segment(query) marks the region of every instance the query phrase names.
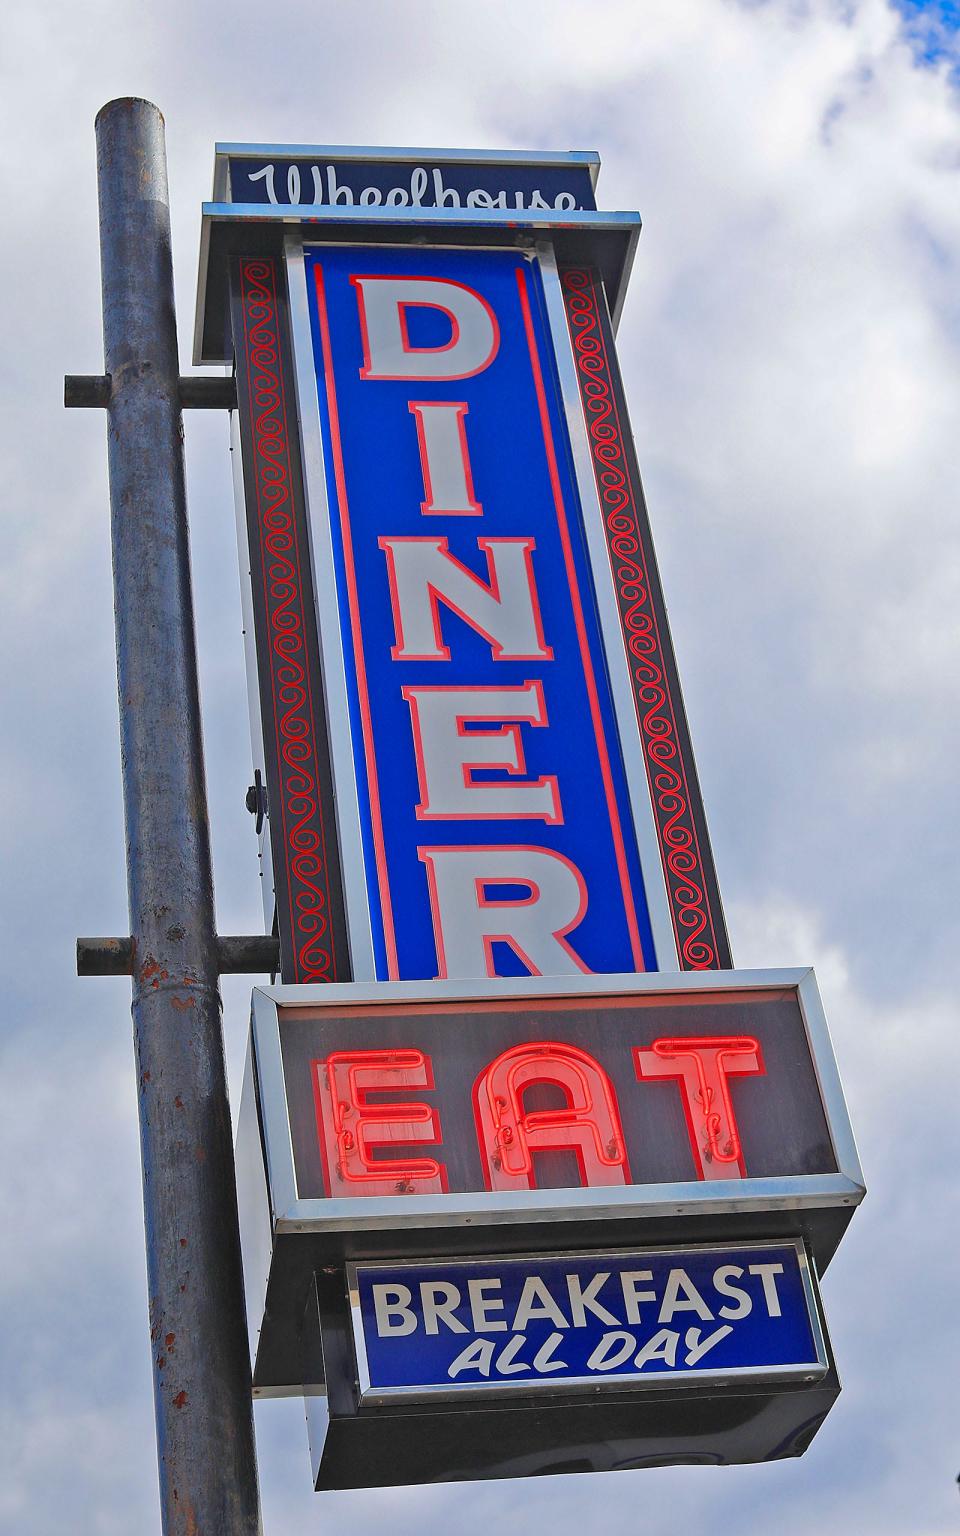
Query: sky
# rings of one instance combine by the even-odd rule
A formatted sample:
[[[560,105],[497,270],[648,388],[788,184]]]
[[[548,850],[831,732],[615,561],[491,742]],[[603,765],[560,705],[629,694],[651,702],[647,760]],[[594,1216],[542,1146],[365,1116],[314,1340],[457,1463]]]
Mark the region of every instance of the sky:
[[[146,95],[166,114],[182,359],[189,359],[201,201],[209,196],[215,140],[599,149],[601,207],[640,209],[645,223],[618,341],[737,965],[816,965],[870,1190],[822,1284],[844,1392],[805,1458],[757,1468],[692,1468],[324,1495],[312,1493],[301,1403],[261,1402],[256,1417],[266,1536],[329,1530],[525,1535],[533,1528],[667,1536],[680,1530],[935,1536],[958,1527],[957,1300],[958,1017],[956,1008],[960,597],[960,522],[956,510],[960,432],[960,38],[956,5],[866,0],[446,0],[279,0],[277,5],[38,0],[5,16],[0,91],[7,343],[0,443],[6,504],[0,583],[4,749],[3,1009],[0,1024],[0,1530],[104,1536],[159,1530],[128,982],[74,977],[74,936],[127,929],[104,427],[98,413],[62,411],[62,374],[102,368],[93,116],[113,96]],[[202,695],[220,932],[256,932],[261,919],[254,826],[242,803],[251,772],[227,429],[219,413],[190,413],[185,427]],[[234,1109],[238,1101],[250,981],[226,980],[224,1021]]]

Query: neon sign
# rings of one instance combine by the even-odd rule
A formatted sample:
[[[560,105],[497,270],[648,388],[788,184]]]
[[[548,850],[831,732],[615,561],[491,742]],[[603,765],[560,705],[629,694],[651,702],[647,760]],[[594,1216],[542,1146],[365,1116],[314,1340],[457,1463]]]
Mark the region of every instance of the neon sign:
[[[615,714],[564,410],[558,390],[538,264],[519,252],[345,247],[308,250],[305,258],[329,517],[349,711],[351,778],[358,784],[362,853],[377,972],[380,979],[562,975],[655,969],[658,963],[637,831]]]
[[[590,1187],[632,1182],[617,1097],[610,1075],[590,1053],[574,1045],[555,1041],[534,1041],[511,1047],[489,1062],[472,1087],[475,1122],[486,1187],[499,1190],[536,1188],[536,1153],[571,1150],[575,1153],[581,1185]],[[419,1049],[339,1052],[312,1064],[317,1090],[315,1102],[328,1194],[403,1194],[447,1189],[446,1171],[440,1160],[406,1156],[414,1144],[442,1145],[443,1135],[438,1113],[425,1102],[369,1101],[368,1094],[434,1088],[432,1059]],[[763,1072],[759,1042],[743,1037],[655,1039],[649,1049],[634,1051],[640,1078],[661,1075],[680,1079],[699,1179],[743,1178],[746,1172],[728,1077]],[[564,1102],[554,1109],[526,1108],[525,1093],[540,1084],[557,1089]],[[377,1157],[376,1148],[388,1146],[395,1156]]]
[[[434,1144],[441,1140],[438,1115],[425,1102],[370,1102],[369,1094],[402,1088],[421,1089],[434,1087],[431,1060],[418,1050],[337,1052],[322,1063],[316,1063],[316,1104],[327,1178],[330,1187],[357,1185],[370,1194],[442,1190],[446,1187],[442,1165],[433,1158],[408,1158],[399,1162],[377,1157],[377,1148],[407,1148],[417,1143]]]
[[[740,1140],[730,1095],[729,1078],[738,1075],[762,1073],[764,1069],[759,1042],[752,1037],[742,1036],[711,1039],[699,1037],[662,1039],[654,1041],[648,1050],[636,1049],[634,1055],[638,1076],[642,1078],[672,1078],[680,1082],[691,1142],[701,1179],[729,1178],[745,1174]]]
[[[535,1187],[534,1152],[568,1147],[576,1152],[581,1182],[586,1186],[629,1183],[625,1146],[615,1091],[608,1075],[589,1053],[574,1046],[551,1041],[518,1045],[501,1054],[487,1067],[474,1086],[475,1113],[487,1187],[499,1189]],[[524,1091],[537,1084],[549,1084],[559,1089],[566,1102],[560,1109],[526,1109]]]

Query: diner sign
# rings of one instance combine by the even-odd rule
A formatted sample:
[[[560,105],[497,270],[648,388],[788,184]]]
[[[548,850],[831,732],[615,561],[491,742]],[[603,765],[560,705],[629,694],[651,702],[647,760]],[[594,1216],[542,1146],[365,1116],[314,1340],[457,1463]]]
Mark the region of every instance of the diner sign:
[[[602,640],[595,594],[537,262],[517,251],[341,246],[307,250],[306,272],[352,742],[378,976],[385,979],[640,971],[658,967],[647,893]]]

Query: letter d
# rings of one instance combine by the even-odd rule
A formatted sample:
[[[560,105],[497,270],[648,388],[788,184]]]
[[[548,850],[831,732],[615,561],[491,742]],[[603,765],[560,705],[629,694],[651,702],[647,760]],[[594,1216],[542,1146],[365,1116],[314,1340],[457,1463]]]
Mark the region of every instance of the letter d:
[[[357,292],[364,356],[360,377],[366,380],[406,380],[439,381],[462,379],[480,373],[492,363],[499,346],[499,328],[493,311],[485,299],[473,289],[449,279],[377,276],[353,276],[351,280]],[[407,310],[410,306],[431,308],[445,314],[450,324],[450,339],[432,347],[412,346],[408,333]]]

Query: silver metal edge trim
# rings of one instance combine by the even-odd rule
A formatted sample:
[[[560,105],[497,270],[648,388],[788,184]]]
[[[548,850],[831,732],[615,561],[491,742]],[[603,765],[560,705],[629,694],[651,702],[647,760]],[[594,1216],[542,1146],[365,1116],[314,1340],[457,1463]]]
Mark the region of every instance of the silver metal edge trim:
[[[319,204],[274,204],[214,203],[202,203],[202,219],[208,222],[251,221],[302,224],[363,224],[488,227],[516,230],[589,229],[638,233],[641,227],[640,213],[633,211],[605,210],[570,210],[550,217],[556,210],[510,210],[475,208],[387,207],[382,206],[348,207]]]
[[[601,163],[599,152],[592,150],[549,151],[529,150],[494,150],[401,146],[374,147],[301,144],[296,145],[221,142],[215,143],[215,157],[248,158],[272,157],[294,159],[317,156],[345,161],[394,162],[414,162],[422,159],[453,164],[505,166],[517,165],[587,167],[595,186]]]
[[[825,1373],[829,1364],[824,1321],[818,1295],[815,1287],[811,1264],[805,1243],[797,1241],[799,1267],[807,1304],[808,1314],[818,1360],[822,1367],[822,1372]]]
[[[215,146],[212,198],[213,202],[226,202],[230,200],[229,172],[229,156],[219,147]]]
[[[583,1247],[555,1252],[544,1250],[504,1254],[472,1254],[409,1256],[361,1258],[349,1261],[345,1266],[351,1289],[356,1289],[356,1273],[357,1269],[443,1268],[451,1264],[468,1264],[496,1266],[518,1262],[540,1263],[556,1260],[610,1260],[616,1262],[626,1257],[669,1256],[676,1254],[695,1254],[725,1253],[733,1250],[791,1248],[797,1251],[800,1267],[804,1267],[805,1251],[802,1238],[788,1236],[783,1238],[733,1239],[729,1241],[640,1243],[633,1245],[622,1243],[614,1247]]]
[[[798,985],[797,992],[817,1080],[839,1169],[850,1180],[865,1194],[865,1185],[857,1147],[847,1108],[837,1061],[814,970],[810,968],[805,972]]]
[[[256,1100],[256,1073],[252,1031],[248,1036],[234,1141],[234,1156],[237,1175],[237,1200],[245,1298],[245,1315],[250,1362],[255,1374],[259,1341],[264,1319],[269,1277],[274,1255],[274,1233]]]
[[[465,1398],[510,1396],[520,1392],[600,1391],[604,1389],[643,1390],[648,1384],[656,1386],[710,1383],[717,1385],[745,1380],[766,1380],[772,1382],[801,1379],[813,1382],[827,1373],[828,1363],[822,1326],[803,1242],[789,1238],[748,1243],[669,1245],[566,1253],[559,1255],[537,1253],[496,1256],[452,1256],[447,1260],[414,1259],[358,1261],[346,1264],[351,1330],[357,1367],[357,1381],[361,1406],[375,1406],[405,1400],[455,1401]],[[552,1380],[527,1377],[523,1380],[465,1384],[461,1386],[372,1387],[359,1299],[358,1269],[445,1266],[462,1263],[495,1265],[556,1258],[598,1260],[694,1253],[727,1253],[740,1249],[793,1249],[795,1253],[817,1361],[793,1365],[733,1367],[713,1371],[693,1369],[683,1372],[654,1372],[633,1377],[580,1377]]]
[[[365,1336],[362,1321],[357,1273],[358,1265],[353,1262],[348,1262],[345,1267],[352,1341],[357,1369],[357,1386],[361,1404],[370,1390],[371,1386]]]
[[[581,507],[614,711],[655,950],[658,971],[679,970],[679,958],[647,770],[620,615],[576,371],[555,255],[550,242],[537,242],[536,250],[542,277],[548,319],[573,460],[576,485]]]
[[[238,560],[246,686],[253,771],[260,769],[266,784],[266,745],[263,731],[250,562],[239,411],[231,411],[229,415],[231,463],[238,548]],[[272,850],[271,824],[269,808],[258,838],[258,860],[265,931],[271,933],[276,904]]]
[[[286,236],[284,251],[289,300],[291,343],[296,381],[296,404],[299,421],[305,497],[332,771],[346,923],[352,971],[356,981],[376,981],[376,972],[346,674],[331,524],[333,513],[328,495],[318,395],[318,372],[314,354],[302,243],[295,235]]]
[[[425,979],[403,981],[326,983],[305,985],[280,984],[258,989],[279,1007],[285,1008],[371,1004],[389,1007],[405,1003],[551,997],[555,996],[630,995],[638,993],[715,992],[796,989],[811,972],[809,967],[707,971],[590,973],[558,977],[541,976]]]
[[[720,1373],[697,1372],[695,1368],[682,1374],[656,1373],[635,1378],[621,1376],[607,1379],[589,1378],[567,1378],[551,1381],[528,1378],[514,1384],[466,1385],[458,1389],[430,1389],[386,1388],[361,1392],[360,1407],[385,1406],[389,1403],[427,1399],[433,1402],[455,1402],[465,1398],[500,1398],[526,1385],[528,1394],[557,1395],[568,1389],[572,1394],[587,1391],[596,1396],[617,1387],[625,1393],[651,1387],[679,1389],[683,1384],[723,1387],[745,1380],[763,1381],[772,1383],[803,1380],[813,1383],[825,1374],[825,1369],[818,1366],[790,1366],[772,1367],[754,1366],[728,1369]]]
[[[436,1227],[456,1228],[595,1220],[645,1220],[658,1217],[745,1213],[755,1211],[797,1211],[857,1206],[863,1194],[862,1188],[839,1173],[723,1181],[631,1185],[601,1189],[580,1186],[566,1189],[495,1192],[480,1191],[451,1195],[427,1196],[295,1199],[290,1205],[277,1208],[275,1226],[277,1233],[322,1232],[420,1231]]]
[[[629,235],[622,271],[610,316],[613,335],[617,335],[624,305],[634,264],[640,236],[640,221]]]
[[[192,362],[196,367],[204,363],[203,341],[206,295],[208,278],[210,235],[210,221],[201,211],[201,224],[199,246],[198,271],[193,334]]]
[[[260,1093],[261,1120],[267,1165],[267,1179],[272,1223],[275,1235],[281,1228],[281,1215],[297,1204],[300,1197],[296,1182],[294,1156],[286,1105],[286,1096],[279,1036],[277,1009],[263,989],[253,988],[251,1003],[251,1027],[253,1038],[255,1071]]]

